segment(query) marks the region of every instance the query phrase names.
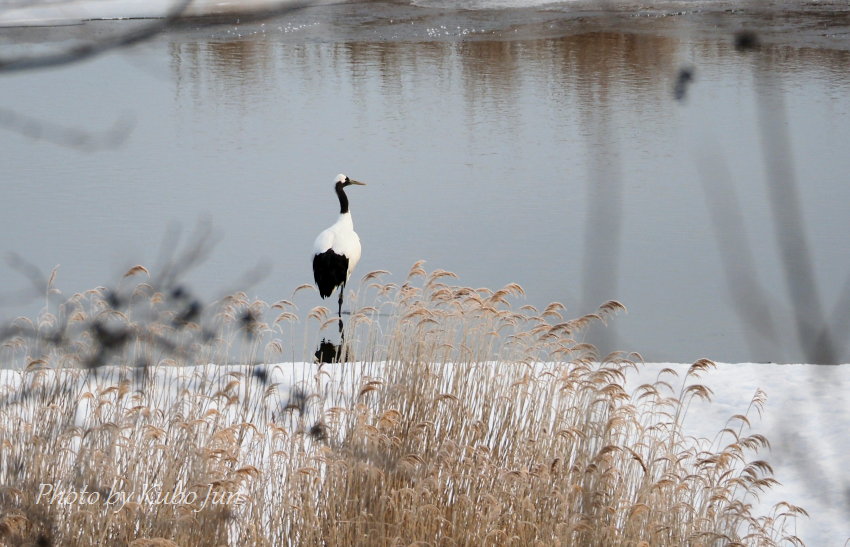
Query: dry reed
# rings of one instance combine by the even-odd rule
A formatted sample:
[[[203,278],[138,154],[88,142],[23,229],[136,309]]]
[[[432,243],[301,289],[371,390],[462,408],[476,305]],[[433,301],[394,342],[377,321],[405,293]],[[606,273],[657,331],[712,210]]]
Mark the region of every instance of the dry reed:
[[[763,436],[747,434],[748,412],[761,408],[762,394],[714,440],[691,438],[682,426],[691,399],[711,396],[698,379],[714,365],[706,359],[695,362],[680,380],[674,370],[629,392],[625,379],[630,369],[642,367],[638,355],[599,356],[580,336],[589,323],[607,320],[623,306],[611,301],[589,316],[565,320],[563,306],[554,303],[542,310],[511,305],[523,291],[516,283],[495,291],[451,285],[454,274],[439,270],[428,274],[418,262],[401,285],[379,282],[385,271],[365,275],[356,302],[363,302],[346,322],[344,355],[355,358],[344,363],[260,366],[304,339],[305,345],[337,325],[326,308],[314,308],[304,319],[291,299],[267,305],[238,294],[201,311],[185,296],[143,282],[133,289],[136,300],[119,312],[111,292],[98,290],[71,298],[67,322],[84,327],[56,331],[57,319],[49,315],[4,331],[2,363],[22,370],[3,370],[0,397],[0,541],[6,544],[255,545],[766,545],[802,542],[787,532],[802,509],[783,502],[769,515],[753,514],[753,501],[774,483],[768,462],[749,459],[769,443]],[[205,365],[233,359],[234,351],[242,357],[242,365]],[[47,332],[67,338],[60,343],[47,343]]]

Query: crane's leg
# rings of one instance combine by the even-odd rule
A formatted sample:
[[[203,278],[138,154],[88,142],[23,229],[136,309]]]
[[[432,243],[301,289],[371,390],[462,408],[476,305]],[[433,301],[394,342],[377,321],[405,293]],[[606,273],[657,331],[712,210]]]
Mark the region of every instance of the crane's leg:
[[[342,315],[343,294],[344,292],[345,282],[340,286],[338,303],[339,305],[338,313],[339,319],[339,331],[342,332],[343,330]]]
[[[344,362],[345,359],[344,356],[346,353],[345,347],[344,330],[344,326],[341,313],[342,313],[342,309],[343,297],[345,284],[344,282],[340,288],[339,301],[339,323],[340,343],[339,347],[337,351],[336,360],[338,362]]]

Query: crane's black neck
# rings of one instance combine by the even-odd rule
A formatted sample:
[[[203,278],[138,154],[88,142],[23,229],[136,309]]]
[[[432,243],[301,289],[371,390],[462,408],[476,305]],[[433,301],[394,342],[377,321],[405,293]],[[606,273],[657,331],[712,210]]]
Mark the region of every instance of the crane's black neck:
[[[348,199],[344,191],[344,186],[342,182],[337,182],[335,186],[335,190],[339,199],[340,205],[340,213],[344,214],[349,212],[349,204]]]

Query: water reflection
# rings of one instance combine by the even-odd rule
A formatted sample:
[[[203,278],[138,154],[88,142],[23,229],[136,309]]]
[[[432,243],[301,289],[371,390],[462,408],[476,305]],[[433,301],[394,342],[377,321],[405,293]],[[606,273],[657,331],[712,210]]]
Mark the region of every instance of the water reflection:
[[[684,44],[679,37],[606,31],[532,40],[407,42],[401,41],[314,43],[296,44],[276,40],[272,33],[226,41],[184,41],[180,38],[170,43],[173,70],[179,89],[197,94],[197,85],[233,104],[244,102],[246,96],[269,96],[293,74],[315,86],[327,84],[327,70],[349,82],[361,93],[379,92],[387,101],[403,101],[410,82],[428,77],[443,92],[454,88],[451,78],[461,78],[464,98],[471,110],[484,103],[514,112],[528,85],[543,85],[552,98],[567,104],[569,95],[575,95],[584,109],[604,108],[612,97],[638,103],[667,103],[680,67],[697,52],[703,63],[726,61],[747,65],[736,53],[732,34],[725,40],[708,40]],[[765,70],[783,72],[804,70],[838,85],[846,85],[846,70],[850,63],[850,51],[837,49],[795,48],[779,45],[761,45],[760,64]],[[373,90],[368,82],[377,75],[381,84]]]
[[[272,33],[226,41],[190,41],[176,40],[171,43],[172,67],[181,89],[207,86],[207,93],[215,93],[237,104],[248,95],[272,95],[289,73],[321,86],[326,80],[323,71],[329,68],[338,75],[342,75],[362,92],[367,92],[369,78],[378,75],[382,84],[376,89],[387,99],[403,99],[405,80],[409,78],[455,76],[462,79],[465,99],[472,108],[483,101],[506,108],[513,108],[522,96],[523,86],[529,84],[529,70],[541,76],[548,92],[555,97],[574,92],[587,109],[603,106],[611,95],[634,94],[634,101],[663,102],[671,92],[677,70],[685,59],[698,53],[703,62],[715,63],[724,60],[747,63],[737,57],[732,34],[725,40],[704,40],[684,46],[680,37],[607,31],[576,34],[555,38],[507,41],[415,42],[382,41],[322,43],[295,44],[277,41]],[[838,85],[846,85],[846,71],[850,63],[850,51],[764,44],[760,49],[760,62],[767,70],[783,72],[804,70]],[[452,84],[447,81],[436,83],[447,91]]]
[[[820,299],[839,302],[850,263],[840,240],[848,224],[845,187],[835,184],[850,169],[846,157],[850,52],[845,50],[779,45],[776,37],[764,36],[757,50],[737,52],[733,31],[690,32],[684,18],[669,17],[592,25],[573,19],[561,26],[535,23],[515,33],[489,15],[431,14],[451,30],[451,17],[469,17],[457,28],[502,28],[499,34],[438,38],[425,31],[437,23],[417,20],[407,35],[402,24],[383,22],[372,6],[345,7],[360,19],[322,19],[306,13],[290,27],[280,21],[211,29],[178,28],[133,52],[134,65],[109,56],[73,71],[8,79],[5,102],[81,128],[116,116],[132,95],[139,122],[125,149],[97,156],[73,155],[21,139],[9,144],[8,179],[29,182],[15,187],[1,210],[10,226],[31,226],[31,218],[66,218],[68,209],[99,210],[56,228],[46,222],[3,243],[2,249],[33,249],[31,259],[47,270],[56,263],[80,265],[80,258],[135,246],[102,259],[152,263],[143,251],[155,246],[167,221],[210,215],[225,236],[209,275],[199,273],[199,291],[219,292],[222,279],[238,279],[246,265],[267,257],[275,273],[252,289],[266,302],[311,279],[305,254],[314,235],[334,212],[321,207],[322,181],[342,170],[366,171],[376,190],[357,200],[355,216],[364,241],[363,271],[382,269],[403,273],[417,259],[453,271],[473,287],[521,282],[533,306],[561,300],[573,316],[591,312],[609,298],[624,302],[632,313],[617,320],[619,338],[610,338],[611,348],[642,351],[649,359],[686,361],[705,355],[728,360],[797,360],[795,350],[767,343],[751,351],[736,321],[712,220],[713,209],[705,193],[732,186],[740,207],[740,231],[759,244],[745,250],[769,298],[785,298],[783,271],[775,252],[757,119],[755,70],[781,74],[773,83],[789,94],[785,102]],[[85,290],[105,278],[93,265],[63,268],[62,288]],[[693,67],[693,79],[682,102],[674,99],[676,78],[683,66]],[[718,161],[702,161],[712,145],[725,161],[729,179],[718,183]],[[509,18],[552,19],[548,12],[504,14]],[[793,319],[779,319],[775,332],[796,332]],[[161,63],[172,77],[137,70]],[[54,190],[64,197],[37,207]],[[115,75],[110,86],[100,84],[104,72]],[[122,192],[111,191],[119,172]]]
[[[323,338],[320,343],[314,354],[315,362],[325,364],[331,363],[344,362],[345,360],[342,354],[343,343],[335,344],[333,342]]]
[[[224,103],[243,106],[258,96],[267,96],[274,93],[275,85],[275,55],[276,45],[272,42],[260,40],[234,40],[225,41],[172,42],[169,46],[172,61],[171,65],[176,79],[178,94],[188,93],[197,104],[209,98],[216,98]]]
[[[635,35],[616,32],[595,32],[555,38],[511,41],[417,42],[354,42],[293,44],[275,42],[273,35],[227,41],[175,41],[170,44],[174,76],[182,87],[208,86],[208,92],[222,93],[237,102],[245,88],[257,87],[253,94],[274,93],[274,85],[294,73],[318,85],[326,83],[324,71],[329,69],[363,90],[373,76],[380,78],[379,92],[388,98],[405,94],[405,82],[425,77],[436,79],[437,86],[449,91],[454,83],[446,77],[461,77],[465,98],[471,105],[484,101],[501,106],[509,106],[521,99],[524,86],[542,83],[529,78],[529,71],[542,75],[548,92],[555,94],[578,93],[589,107],[603,105],[611,87],[626,86],[642,99],[660,101],[669,87],[679,47],[677,39],[652,35]]]

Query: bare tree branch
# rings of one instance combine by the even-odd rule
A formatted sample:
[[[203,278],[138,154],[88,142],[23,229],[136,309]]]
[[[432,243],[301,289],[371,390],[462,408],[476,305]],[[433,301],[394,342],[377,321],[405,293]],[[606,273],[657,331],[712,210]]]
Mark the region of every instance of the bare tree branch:
[[[90,42],[71,46],[56,53],[36,55],[25,55],[7,58],[0,57],[0,72],[9,72],[56,67],[84,60],[101,54],[111,50],[128,46],[145,41],[157,35],[176,21],[183,13],[193,0],[180,0],[161,18],[135,29]]]
[[[84,43],[70,46],[58,52],[53,53],[4,57],[0,56],[0,72],[12,72],[57,67],[85,60],[107,52],[149,40],[181,20],[193,0],[179,0],[159,19],[128,31],[118,33],[114,35]],[[278,16],[311,6],[313,2],[296,0],[279,3],[277,6],[246,14],[242,19],[255,20]],[[225,21],[210,18],[208,25],[220,24]],[[226,20],[231,23],[233,14]]]
[[[848,275],[841,293],[835,304],[829,323],[823,328],[827,329],[832,342],[836,345],[837,357],[841,360],[845,359],[848,345],[848,338],[850,338],[850,275]]]
[[[830,335],[818,289],[803,216],[798,185],[795,178],[783,90],[773,70],[765,64],[764,56],[760,56],[754,68],[757,97],[757,111],[765,164],[767,172],[767,188],[776,237],[780,250],[789,298],[795,310],[794,318],[801,347],[811,363],[837,363],[838,356]]]
[[[758,279],[757,271],[748,242],[745,236],[744,219],[730,173],[721,155],[714,147],[709,145],[697,155],[698,172],[713,226],[728,289],[731,294],[733,308],[743,324],[754,329],[756,336],[745,336],[746,341],[754,355],[770,354],[770,348],[777,348],[778,338],[770,299]]]
[[[63,146],[89,151],[99,149],[117,147],[124,143],[132,130],[132,121],[128,118],[119,120],[108,130],[100,134],[63,126],[17,113],[8,109],[0,108],[0,127],[23,136],[36,140],[43,140]]]

